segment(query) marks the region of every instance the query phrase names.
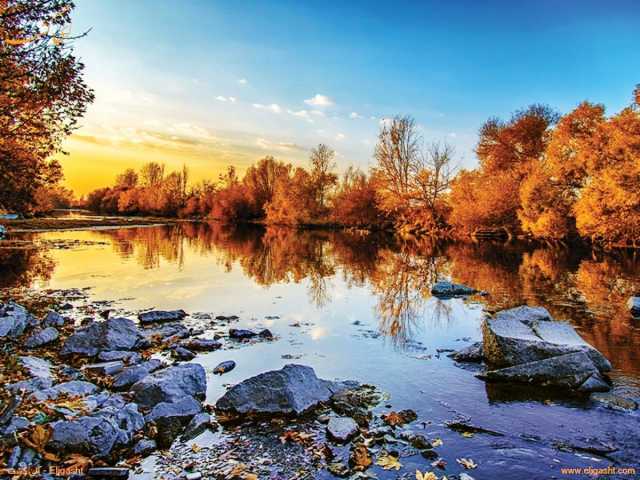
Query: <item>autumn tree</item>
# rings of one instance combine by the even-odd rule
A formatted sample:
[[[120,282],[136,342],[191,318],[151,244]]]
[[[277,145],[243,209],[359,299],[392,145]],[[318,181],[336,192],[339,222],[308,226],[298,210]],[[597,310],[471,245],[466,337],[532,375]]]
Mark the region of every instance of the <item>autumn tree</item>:
[[[116,186],[123,188],[133,188],[138,185],[139,177],[136,171],[132,168],[128,168],[123,172],[116,177]]]
[[[315,193],[316,199],[320,209],[324,209],[327,195],[329,191],[337,182],[337,176],[333,171],[336,167],[335,160],[335,151],[324,144],[319,144],[317,147],[311,150],[310,158],[311,168],[311,179]]]
[[[291,170],[291,165],[278,161],[272,156],[266,156],[258,161],[257,165],[252,165],[246,172],[243,179],[243,183],[247,190],[247,194],[251,202],[256,217],[263,217],[265,213],[266,204],[272,201],[274,194],[277,182],[279,178],[288,177]]]
[[[73,37],[68,35],[73,5],[72,0],[0,0],[0,106],[0,208],[30,212],[34,206],[34,195],[38,190],[56,184],[62,176],[60,165],[50,157],[61,151],[61,143],[77,126],[78,121],[94,98],[92,90],[88,88],[83,79],[84,66],[73,54]]]
[[[367,227],[380,226],[384,223],[385,219],[384,214],[378,208],[377,203],[375,186],[371,178],[359,169],[349,167],[344,174],[335,194],[332,200],[332,215],[335,222],[343,225]]]

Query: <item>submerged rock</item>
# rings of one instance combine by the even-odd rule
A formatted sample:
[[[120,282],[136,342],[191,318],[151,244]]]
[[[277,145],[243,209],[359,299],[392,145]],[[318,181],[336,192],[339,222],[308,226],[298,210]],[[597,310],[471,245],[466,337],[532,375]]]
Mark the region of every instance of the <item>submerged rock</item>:
[[[446,281],[439,281],[434,284],[431,290],[431,294],[437,297],[444,298],[462,296],[467,296],[472,295],[479,292],[477,290],[467,286]]]
[[[229,330],[229,337],[236,340],[243,340],[252,338],[257,336],[258,334],[255,332],[250,330],[244,329],[237,329],[233,328]]]
[[[206,390],[206,376],[204,368],[198,364],[191,363],[187,364],[180,364],[161,370],[155,372],[145,377],[133,385],[131,390],[137,403],[145,407],[152,407],[163,402],[175,402],[187,396],[191,396],[197,398],[204,398]]]
[[[631,296],[627,302],[627,306],[632,316],[636,318],[640,317],[640,296]]]
[[[234,369],[236,365],[235,361],[230,360],[232,361],[224,361],[220,363],[213,369],[213,373],[221,375],[230,371]]]
[[[62,356],[75,355],[94,357],[103,351],[124,350],[130,350],[134,349],[141,336],[140,332],[134,322],[125,318],[114,318],[100,322],[93,322],[86,327],[79,330],[67,339],[60,352]]]
[[[351,417],[331,417],[327,426],[327,432],[330,437],[337,442],[345,443],[352,439],[358,432],[358,425]]]
[[[564,389],[577,390],[583,392],[597,392],[608,391],[610,387],[603,378],[590,356],[583,352],[576,352],[545,359],[521,364],[514,366],[486,372],[479,376],[489,381],[510,382]]]
[[[181,310],[165,311],[155,310],[142,313],[141,312],[138,316],[140,323],[145,324],[158,323],[162,322],[177,321],[184,319],[187,315],[185,311],[180,309]]]
[[[546,310],[541,307],[528,307],[524,306],[499,312],[492,318],[486,319],[483,324],[483,347],[485,360],[491,368],[509,367],[576,352],[583,352],[587,354],[600,371],[608,371],[612,368],[608,360],[598,351],[582,339],[569,323],[554,321]]]
[[[599,403],[612,410],[629,411],[638,410],[638,403],[631,399],[627,398],[611,393],[593,393],[591,396],[591,400]]]
[[[221,412],[233,414],[266,415],[288,414],[299,415],[329,400],[333,394],[346,388],[343,384],[319,379],[311,367],[301,365],[289,364],[279,370],[266,372],[250,378],[231,388],[217,401],[216,408]]]
[[[482,342],[477,342],[460,350],[450,354],[449,356],[458,362],[479,363],[483,361],[484,357],[483,352],[483,347]]]
[[[213,339],[195,338],[181,343],[181,345],[189,350],[194,351],[214,351],[219,349],[223,346],[221,343]]]

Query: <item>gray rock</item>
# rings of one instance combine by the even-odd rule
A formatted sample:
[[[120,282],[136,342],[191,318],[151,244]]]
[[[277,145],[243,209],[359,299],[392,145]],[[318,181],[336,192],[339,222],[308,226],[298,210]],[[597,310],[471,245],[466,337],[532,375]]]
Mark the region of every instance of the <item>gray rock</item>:
[[[19,462],[22,455],[22,449],[20,445],[16,445],[11,452],[11,453],[7,462],[7,467],[10,468],[15,468],[17,467]]]
[[[157,359],[151,359],[151,360],[126,368],[115,376],[111,385],[114,390],[125,390],[141,380],[148,375],[162,367],[163,363]]]
[[[179,321],[188,316],[184,310],[162,311],[158,310],[154,310],[138,314],[138,318],[142,324],[147,324],[164,322],[175,321]]]
[[[221,375],[228,372],[232,370],[236,367],[236,365],[235,361],[229,360],[231,361],[224,361],[220,363],[213,369],[213,373]]]
[[[73,354],[90,357],[94,357],[103,351],[124,350],[132,350],[136,345],[141,336],[140,332],[133,321],[125,318],[115,318],[100,322],[94,322],[86,327],[79,330],[67,339],[60,352],[64,356]]]
[[[48,327],[44,329],[36,332],[31,335],[25,342],[25,347],[29,349],[37,348],[51,343],[58,339],[59,335],[58,331],[53,327]]]
[[[1,435],[4,436],[19,432],[28,428],[32,424],[27,418],[20,416],[13,416],[7,425],[4,426],[0,431]]]
[[[221,343],[215,340],[211,339],[195,338],[181,343],[181,346],[191,351],[214,351],[219,349],[223,346]]]
[[[64,317],[63,317],[58,313],[52,310],[50,310],[45,317],[42,322],[43,326],[48,327],[60,327],[64,326],[66,322]]]
[[[6,385],[7,390],[13,393],[23,392],[30,393],[41,390],[45,390],[49,388],[53,385],[53,380],[49,378],[36,377],[31,379],[21,381]]]
[[[212,421],[211,416],[207,413],[203,413],[196,414],[190,421],[181,437],[183,441],[187,441],[192,439],[196,437],[212,426]]]
[[[134,455],[146,456],[152,453],[157,450],[157,444],[155,440],[151,439],[143,439],[138,441],[134,447],[133,450]]]
[[[575,352],[586,352],[601,371],[609,371],[611,366],[607,359],[599,352],[581,338],[570,324],[552,320],[546,309],[539,307],[532,308],[525,306],[499,312],[492,318],[486,319],[483,324],[483,347],[485,360],[491,368],[509,367]]]
[[[202,406],[194,397],[187,396],[175,402],[164,402],[157,404],[145,418],[146,423],[154,422],[157,428],[158,433],[156,440],[160,448],[169,448],[173,442],[180,434],[183,430],[186,424],[196,415],[202,412]]]
[[[206,391],[206,376],[204,368],[198,364],[190,363],[175,365],[148,375],[133,385],[131,390],[137,403],[147,408],[152,407],[161,402],[175,402],[186,396],[192,396],[198,398],[204,398]]]
[[[482,342],[477,342],[451,354],[449,356],[458,362],[479,363],[483,361],[483,347]]]
[[[591,400],[599,403],[612,410],[629,411],[638,410],[638,403],[631,399],[627,398],[611,393],[593,393],[591,396]]]
[[[233,328],[229,330],[229,337],[236,340],[243,340],[252,338],[258,335],[256,332],[250,330],[244,329],[239,329]]]
[[[53,423],[53,430],[50,445],[54,450],[64,452],[74,452],[101,458],[108,457],[116,447],[128,446],[132,441],[135,433],[144,427],[144,417],[139,413],[136,404],[128,404],[123,408],[112,407],[103,409],[91,416],[86,416],[71,420],[60,421]]]
[[[250,378],[231,388],[217,401],[216,408],[220,411],[235,414],[263,415],[286,414],[301,414],[329,400],[333,394],[345,388],[342,384],[325,380],[318,379],[314,371],[311,367],[301,365],[289,364],[279,370],[266,372]]]
[[[610,388],[589,356],[584,352],[577,352],[531,362],[496,370],[486,372],[478,376],[489,381],[518,383],[564,389],[579,390],[585,392],[606,391]]]
[[[352,439],[358,432],[358,425],[351,417],[332,417],[327,426],[327,433],[335,442],[345,443]]]
[[[477,290],[467,286],[446,281],[439,281],[434,284],[431,290],[431,294],[436,297],[442,298],[446,298],[472,295],[479,292]]]
[[[52,381],[54,377],[52,371],[53,365],[48,361],[40,358],[29,356],[19,356],[19,365],[25,370],[30,377],[35,378],[48,379]]]
[[[171,355],[175,358],[182,361],[189,361],[195,358],[196,354],[186,348],[179,345],[176,345],[171,351]]]
[[[112,376],[122,371],[124,367],[124,363],[118,359],[117,361],[113,361],[103,362],[99,363],[87,364],[82,367],[83,370],[95,374]]]
[[[640,296],[631,296],[627,302],[627,306],[630,312],[633,317],[640,317]]]
[[[96,385],[85,381],[75,380],[58,384],[48,389],[34,392],[32,395],[35,399],[40,401],[57,398],[61,395],[75,396],[74,397],[90,395],[96,393],[99,389]]]
[[[14,339],[23,334],[28,325],[33,325],[34,319],[27,311],[24,307],[13,302],[9,302],[5,304],[0,304],[0,338],[5,337]]]
[[[189,336],[189,332],[188,328],[181,324],[177,324],[167,324],[141,329],[142,336],[149,341],[160,340],[164,340],[170,337],[185,338]]]
[[[137,352],[116,350],[117,351],[110,351],[100,352],[98,356],[98,360],[105,362],[120,360],[130,365],[138,364],[142,359],[141,355]]]
[[[259,337],[267,339],[272,339],[273,337],[273,333],[268,329],[264,329],[257,333]]]

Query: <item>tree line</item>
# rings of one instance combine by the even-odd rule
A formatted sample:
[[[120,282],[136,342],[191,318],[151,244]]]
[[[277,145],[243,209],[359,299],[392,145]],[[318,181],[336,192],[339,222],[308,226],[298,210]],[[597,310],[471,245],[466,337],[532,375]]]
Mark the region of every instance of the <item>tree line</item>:
[[[602,105],[584,102],[563,117],[545,105],[534,105],[515,113],[507,120],[491,118],[481,127],[476,148],[479,166],[470,170],[457,170],[454,149],[446,143],[423,143],[414,120],[408,116],[397,116],[382,123],[374,152],[375,164],[368,172],[350,166],[341,176],[337,172],[334,151],[324,143],[311,150],[307,167],[296,167],[267,155],[251,166],[240,179],[233,165],[215,181],[204,181],[188,187],[188,169],[165,175],[163,165],[149,162],[138,173],[130,169],[119,175],[115,185],[92,192],[87,199],[87,207],[100,212],[210,218],[232,223],[259,220],[267,223],[300,226],[329,225],[394,230],[404,236],[426,236],[451,238],[485,234],[522,236],[553,241],[569,241],[581,238],[598,244],[640,246],[640,87],[636,87],[632,104],[608,118]]]

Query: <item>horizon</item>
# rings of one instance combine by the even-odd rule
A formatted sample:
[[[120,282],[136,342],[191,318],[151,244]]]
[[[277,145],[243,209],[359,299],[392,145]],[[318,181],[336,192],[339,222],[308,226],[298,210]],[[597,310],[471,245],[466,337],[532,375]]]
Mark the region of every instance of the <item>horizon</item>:
[[[414,116],[424,141],[446,141],[455,147],[457,162],[468,169],[477,164],[474,148],[479,127],[490,117],[508,118],[513,112],[534,103],[546,104],[564,114],[585,100],[603,104],[611,115],[630,103],[640,61],[633,48],[640,44],[639,5],[621,0],[616,9],[594,2],[541,2],[523,7],[500,1],[483,6],[470,1],[447,6],[406,2],[394,7],[357,1],[348,5],[244,2],[242,8],[235,4],[191,2],[176,10],[168,0],[122,3],[79,1],[73,15],[72,33],[90,30],[87,36],[75,42],[76,53],[85,64],[87,81],[97,94],[79,128],[63,145],[69,156],[59,156],[65,171],[65,183],[79,195],[112,183],[119,171],[155,160],[172,169],[188,166],[193,182],[218,176],[228,165],[235,165],[241,175],[249,165],[268,154],[295,165],[306,165],[310,149],[321,142],[335,148],[339,172],[351,164],[368,170],[381,120],[398,114]]]

